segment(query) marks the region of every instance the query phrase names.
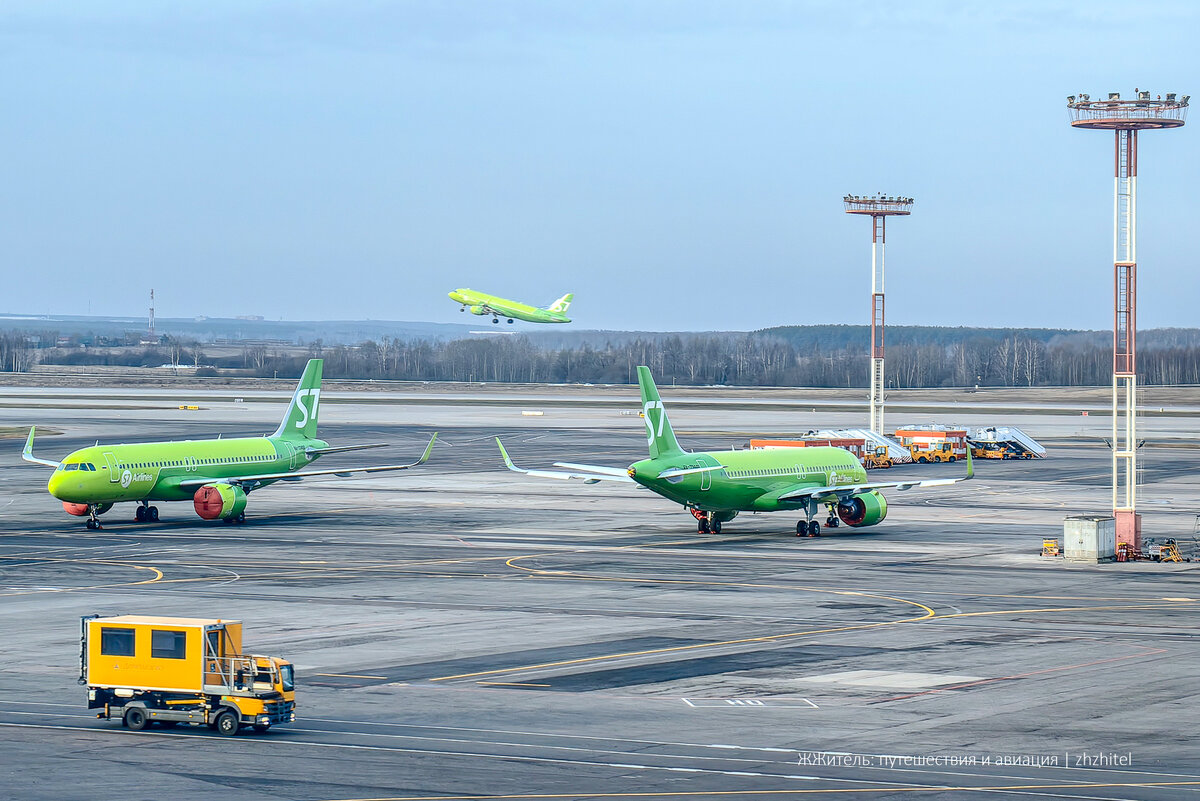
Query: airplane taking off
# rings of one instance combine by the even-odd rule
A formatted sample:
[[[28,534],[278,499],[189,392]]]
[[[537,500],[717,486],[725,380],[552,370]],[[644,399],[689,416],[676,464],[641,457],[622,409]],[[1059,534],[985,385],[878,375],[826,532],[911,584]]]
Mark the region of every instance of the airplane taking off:
[[[192,501],[197,515],[207,520],[220,519],[228,523],[244,523],[248,492],[278,481],[298,481],[310,477],[405,470],[427,462],[438,435],[434,434],[420,459],[408,464],[313,470],[299,469],[326,454],[382,447],[383,443],[332,447],[316,437],[323,359],[310,359],[307,364],[286,413],[277,430],[271,436],[95,446],[73,451],[61,463],[33,456],[35,427],[31,427],[22,456],[23,460],[56,468],[48,483],[49,494],[62,501],[65,511],[76,516],[88,515],[87,529],[101,529],[98,516],[119,502],[137,502],[135,522],[158,521],[158,509],[150,501]]]
[[[448,293],[449,297],[462,305],[461,311],[465,311],[469,308],[472,314],[481,316],[492,315],[494,324],[498,323],[500,317],[505,317],[510,325],[516,319],[537,323],[568,323],[572,321],[565,315],[573,299],[573,293],[567,293],[544,309],[499,297],[482,293],[466,288],[460,288]]]
[[[869,482],[861,462],[849,451],[834,447],[815,447],[687,453],[679,446],[648,367],[637,367],[650,457],[623,468],[555,462],[567,471],[527,470],[514,465],[500,440],[496,440],[508,469],[531,476],[566,480],[579,479],[589,484],[601,481],[634,482],[686,507],[698,521],[698,533],[720,533],[722,523],[732,520],[740,512],[800,511],[804,516],[796,525],[796,535],[820,536],[822,524],[814,519],[823,505],[829,512],[824,527],[836,529],[841,521],[851,527],[865,527],[883,522],[888,506],[880,490],[951,485],[974,477],[973,462],[968,448],[966,477],[951,479]]]

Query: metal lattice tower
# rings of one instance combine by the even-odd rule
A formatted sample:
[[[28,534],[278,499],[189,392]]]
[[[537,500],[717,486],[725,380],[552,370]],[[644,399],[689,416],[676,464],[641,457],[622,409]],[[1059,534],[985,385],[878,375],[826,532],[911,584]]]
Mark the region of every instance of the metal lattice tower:
[[[148,339],[152,342],[155,338],[155,328],[154,295],[154,290],[150,289],[150,301],[148,321]]]
[[[1135,550],[1140,550],[1141,531],[1140,518],[1136,511],[1137,467],[1137,432],[1136,293],[1137,273],[1136,233],[1138,131],[1181,127],[1185,124],[1189,95],[1179,99],[1172,93],[1151,99],[1149,92],[1135,90],[1135,99],[1122,100],[1118,93],[1109,93],[1106,100],[1091,100],[1087,94],[1067,97],[1071,125],[1077,128],[1115,131],[1114,238],[1114,310],[1112,408],[1112,497],[1117,543],[1129,543]]]
[[[888,197],[881,194],[872,197],[849,195],[844,196],[845,213],[872,217],[872,273],[870,369],[869,429],[878,434],[883,434],[884,420],[884,260],[886,221],[887,216],[906,216],[911,214],[913,198]]]

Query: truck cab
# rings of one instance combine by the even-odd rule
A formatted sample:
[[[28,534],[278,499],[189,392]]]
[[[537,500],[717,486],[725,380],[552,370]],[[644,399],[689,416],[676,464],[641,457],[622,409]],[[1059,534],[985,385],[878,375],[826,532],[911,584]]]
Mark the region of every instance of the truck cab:
[[[106,719],[116,716],[132,730],[141,730],[154,723],[170,728],[179,724],[206,725],[225,737],[237,734],[243,726],[262,732],[295,720],[295,680],[293,664],[278,657],[243,654],[241,621],[127,615],[110,617],[86,616],[81,620],[80,683],[87,687],[89,709],[101,709],[97,716]]]

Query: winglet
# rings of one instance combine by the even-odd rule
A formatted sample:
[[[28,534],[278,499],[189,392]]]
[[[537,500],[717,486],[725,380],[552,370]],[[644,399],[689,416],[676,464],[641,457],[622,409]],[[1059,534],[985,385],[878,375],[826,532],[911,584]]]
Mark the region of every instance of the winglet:
[[[519,467],[514,464],[498,436],[495,439],[505,464],[508,469],[512,471],[527,475],[534,474],[552,477],[560,477],[556,474],[554,475],[527,470]],[[562,474],[563,477],[569,474]]]
[[[33,446],[35,434],[35,426],[31,426],[26,443],[22,452],[22,459],[28,462],[40,464],[57,468],[60,466],[60,462],[42,459],[38,458],[33,455]]]
[[[429,459],[435,443],[436,443],[438,437],[438,433],[434,432],[423,454],[418,461],[413,464],[413,466],[424,464]]]
[[[969,442],[967,444],[966,452],[967,466],[967,470],[966,477],[962,480],[968,480],[974,478],[974,472],[972,454],[972,448]]]
[[[504,462],[507,468],[516,472],[524,472],[513,463],[508,454],[499,437],[496,437],[495,440],[498,446]]]

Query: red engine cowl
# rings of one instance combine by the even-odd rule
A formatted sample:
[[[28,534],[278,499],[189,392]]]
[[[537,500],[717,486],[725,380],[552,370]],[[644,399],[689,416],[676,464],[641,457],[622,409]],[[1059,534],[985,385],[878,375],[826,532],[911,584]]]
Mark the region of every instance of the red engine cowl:
[[[246,495],[241,487],[223,483],[215,483],[200,487],[194,495],[193,502],[196,513],[202,518],[207,520],[236,518],[244,511],[246,504]]]
[[[65,511],[74,516],[85,516],[89,515],[89,506],[85,504],[66,502],[64,501],[62,504]]]

